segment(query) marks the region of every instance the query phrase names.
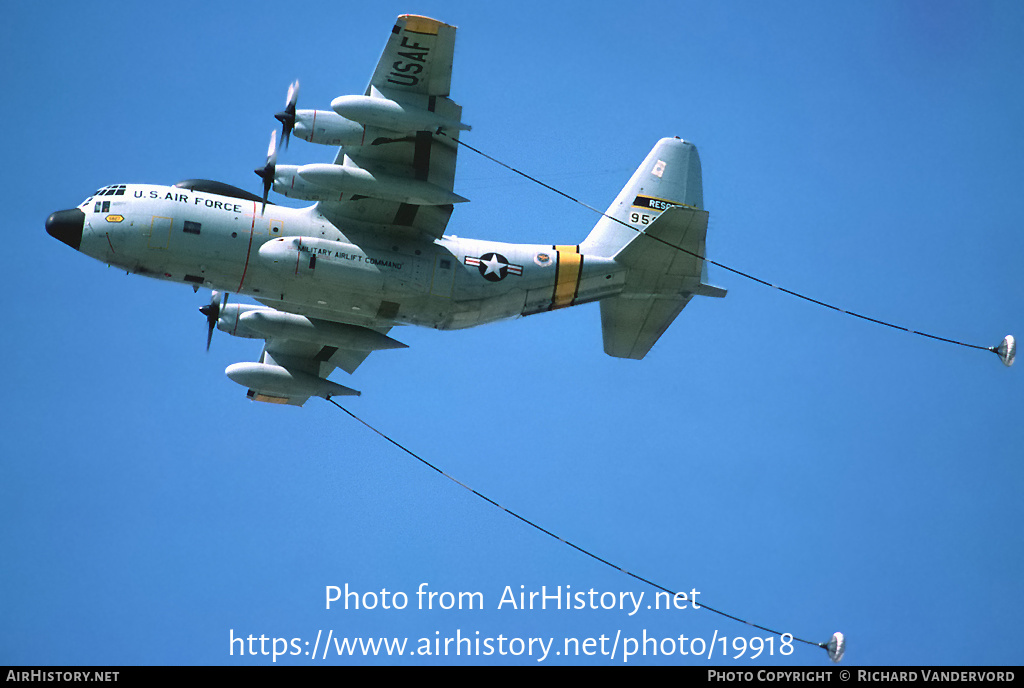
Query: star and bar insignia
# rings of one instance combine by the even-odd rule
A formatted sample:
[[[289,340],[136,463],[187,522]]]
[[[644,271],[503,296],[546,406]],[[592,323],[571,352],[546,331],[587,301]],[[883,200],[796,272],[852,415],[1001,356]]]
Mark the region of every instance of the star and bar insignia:
[[[490,252],[478,257],[465,256],[465,264],[469,266],[476,266],[479,270],[481,275],[487,280],[496,282],[502,280],[509,274],[521,276],[523,271],[523,265],[510,264],[506,258],[500,254]]]

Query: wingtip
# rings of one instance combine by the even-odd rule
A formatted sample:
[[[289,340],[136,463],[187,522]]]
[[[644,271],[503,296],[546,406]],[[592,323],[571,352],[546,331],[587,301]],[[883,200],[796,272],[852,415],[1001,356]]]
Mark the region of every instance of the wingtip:
[[[457,28],[452,25],[444,23],[439,20],[420,15],[406,14],[398,16],[398,21],[405,21],[405,28],[407,30],[419,33],[436,35],[441,27]]]

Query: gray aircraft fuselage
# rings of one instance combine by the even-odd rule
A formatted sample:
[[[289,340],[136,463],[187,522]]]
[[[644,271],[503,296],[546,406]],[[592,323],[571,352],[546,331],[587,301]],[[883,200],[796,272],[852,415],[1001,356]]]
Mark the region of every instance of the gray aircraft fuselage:
[[[51,234],[95,259],[136,274],[251,296],[293,313],[357,323],[385,320],[442,329],[457,329],[592,301],[621,292],[626,270],[609,258],[580,255],[576,246],[499,243],[446,236],[436,240],[420,235],[399,236],[365,229],[349,230],[335,226],[314,207],[294,208],[268,204],[264,210],[260,201],[176,187],[131,184],[112,187],[117,195],[91,196],[74,211],[55,213],[46,224]],[[76,236],[78,217],[82,218],[80,238]]]

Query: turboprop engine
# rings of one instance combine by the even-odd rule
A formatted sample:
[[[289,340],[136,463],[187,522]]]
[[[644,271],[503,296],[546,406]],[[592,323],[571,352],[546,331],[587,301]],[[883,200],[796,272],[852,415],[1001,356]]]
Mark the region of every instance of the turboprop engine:
[[[418,205],[445,205],[464,202],[468,199],[429,182],[379,173],[372,173],[346,160],[346,164],[342,165],[317,163],[299,166],[296,174],[310,184],[341,194],[358,195]]]
[[[332,110],[296,109],[300,83],[296,81],[289,86],[285,109],[274,116],[282,123],[282,141],[287,147],[291,133],[311,143],[334,146],[362,146],[371,143],[367,138],[369,128],[384,136],[387,132],[404,134],[419,131],[435,131],[439,129],[458,130],[471,130],[470,126],[434,111],[429,107],[418,107],[414,104],[397,102],[374,90],[374,96],[342,96],[332,101]],[[376,135],[371,133],[370,140]]]
[[[404,344],[375,330],[357,325],[324,320],[281,311],[265,306],[242,304],[225,304],[220,306],[217,315],[216,328],[231,335],[245,338],[266,339],[273,337],[352,350],[367,351],[407,348]],[[203,307],[202,312],[207,313],[209,307]],[[214,295],[214,304],[218,297]]]
[[[316,110],[298,110],[295,114],[293,129],[294,134],[305,141],[318,144],[332,146],[354,146],[362,144],[364,135],[364,127],[360,124],[345,118],[332,111]]]
[[[374,330],[357,325],[317,319],[267,308],[256,308],[240,314],[238,321],[244,330],[255,332],[262,338],[278,337],[291,340],[319,344],[352,350],[367,351],[406,348],[408,346]]]
[[[297,80],[290,85],[287,93],[285,109],[274,116],[282,123],[282,140],[287,148],[292,133],[309,142],[335,146],[348,146],[361,145],[365,133],[362,125],[342,117],[333,111],[313,110],[296,110],[299,90],[299,81]]]
[[[361,196],[417,205],[430,205],[439,206],[467,202],[466,198],[426,181],[394,176],[378,172],[373,173],[350,162],[343,165],[320,163],[301,165],[273,165],[271,171],[273,175],[272,188],[277,192],[288,197],[311,201],[333,201],[349,199],[353,196]],[[256,172],[268,179],[271,172],[262,172],[266,167]]]

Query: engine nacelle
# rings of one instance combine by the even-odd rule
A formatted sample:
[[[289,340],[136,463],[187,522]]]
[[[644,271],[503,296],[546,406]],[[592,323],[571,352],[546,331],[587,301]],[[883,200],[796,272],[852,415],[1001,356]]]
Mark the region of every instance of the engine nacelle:
[[[312,143],[335,146],[357,146],[363,144],[364,126],[332,111],[314,110],[298,110],[295,114],[295,121],[293,133],[300,138]]]
[[[365,351],[406,348],[407,346],[377,331],[357,325],[327,321],[272,309],[258,308],[242,315],[240,321],[246,330],[258,332],[265,338],[277,337],[298,341],[333,346],[338,348]]]
[[[298,176],[310,184],[335,192],[334,196],[345,194],[366,196],[416,205],[445,205],[463,202],[469,200],[430,182],[371,172],[353,165],[342,165],[318,163],[300,166],[297,171]]]
[[[242,320],[245,315],[254,311],[271,310],[262,306],[242,304],[228,304],[221,306],[216,328],[231,335],[246,338],[263,338],[262,334],[243,325]]]
[[[300,166],[294,165],[276,165],[273,186],[273,190],[287,197],[310,201],[337,201],[342,200],[342,192],[320,186],[304,179],[298,173]]]
[[[438,129],[463,130],[471,130],[470,126],[443,116],[429,110],[407,106],[392,100],[380,97],[350,95],[336,98],[330,104],[335,113],[342,117],[364,125],[400,132],[433,131]]]

